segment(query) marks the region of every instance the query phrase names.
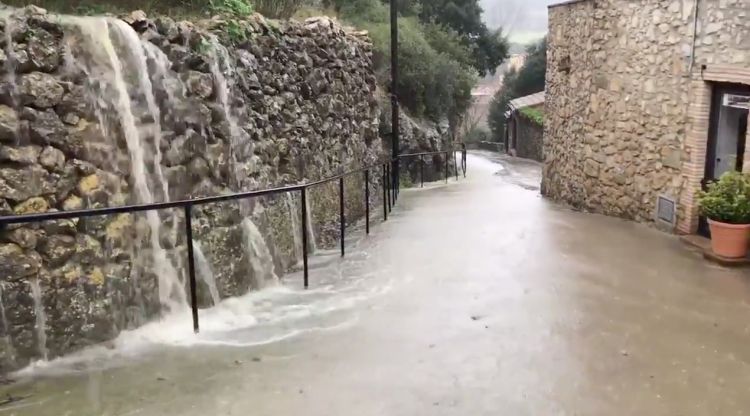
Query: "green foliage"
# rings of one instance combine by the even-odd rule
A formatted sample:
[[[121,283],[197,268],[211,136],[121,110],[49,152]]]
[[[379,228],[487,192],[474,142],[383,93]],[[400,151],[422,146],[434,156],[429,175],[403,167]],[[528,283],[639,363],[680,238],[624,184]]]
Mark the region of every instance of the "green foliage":
[[[542,91],[545,87],[546,61],[546,38],[526,48],[527,57],[523,66],[517,71],[510,69],[504,75],[503,86],[495,95],[490,106],[488,121],[494,137],[498,140],[504,137],[505,121],[505,113],[508,109],[509,102],[514,99]]]
[[[448,119],[453,126],[471,104],[471,91],[476,81],[476,73],[471,66],[473,61],[471,51],[457,32],[447,26],[436,23],[423,24],[417,15],[420,8],[418,2],[399,3],[400,8],[407,14],[399,19],[399,80],[397,88],[401,104],[416,116],[421,116],[437,121]],[[390,78],[390,30],[388,6],[379,0],[333,0],[331,4],[346,21],[369,31],[374,47],[373,61],[381,84],[388,85]]]
[[[249,1],[250,0],[209,0],[209,6],[212,12],[221,14],[234,15],[232,16],[243,17],[253,13],[253,8]]]
[[[464,44],[468,47],[472,54],[473,65],[480,75],[492,74],[502,63],[507,56],[509,45],[501,30],[493,31],[489,30],[482,20],[483,11],[477,0],[426,0],[421,3],[419,15],[422,22],[436,22],[452,29],[461,36]]]
[[[708,185],[707,191],[699,193],[698,200],[701,213],[710,219],[721,222],[733,224],[746,224],[750,223],[750,175],[734,171],[731,171],[723,174],[719,180]]]
[[[238,44],[243,42],[247,40],[247,32],[243,26],[237,21],[232,19],[227,22],[225,26],[225,33],[226,37],[230,42],[234,44]]]
[[[544,124],[544,113],[542,109],[531,107],[521,108],[520,112],[526,117],[537,124],[542,125]]]

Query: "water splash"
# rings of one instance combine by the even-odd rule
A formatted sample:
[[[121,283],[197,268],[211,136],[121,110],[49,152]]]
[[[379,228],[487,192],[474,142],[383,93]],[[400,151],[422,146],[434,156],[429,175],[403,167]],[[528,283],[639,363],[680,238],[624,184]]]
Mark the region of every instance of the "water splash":
[[[245,218],[242,222],[241,225],[245,239],[245,248],[251,268],[254,274],[255,286],[260,289],[278,283],[278,278],[274,271],[274,262],[264,238],[255,224],[249,218]]]
[[[35,318],[35,331],[37,335],[37,347],[40,355],[44,361],[48,361],[48,353],[46,345],[46,323],[47,319],[43,304],[41,287],[38,279],[34,278],[29,281],[34,308]]]
[[[193,243],[196,265],[199,278],[206,284],[209,290],[212,300],[214,306],[218,304],[221,299],[218,290],[214,274],[208,261],[198,241],[193,240]]]
[[[158,123],[159,115],[148,78],[145,53],[140,40],[132,28],[122,21],[106,18],[88,18],[66,17],[66,23],[76,26],[82,35],[83,49],[91,55],[77,59],[88,75],[104,86],[103,91],[111,91],[114,97],[100,97],[99,102],[104,102],[113,106],[112,110],[116,115],[130,155],[130,175],[133,182],[136,198],[140,204],[156,202],[150,185],[146,155],[147,147],[138,122],[133,111],[135,104],[130,96],[131,91],[138,92],[144,97],[154,122]],[[152,266],[159,283],[159,297],[161,305],[169,311],[187,308],[187,298],[184,285],[161,243],[161,220],[157,211],[147,211],[145,214],[153,262]],[[155,155],[152,168],[158,185],[167,196],[165,180],[161,173],[159,147],[160,132],[155,135],[154,142],[150,147]],[[134,74],[138,80],[134,86],[128,83]],[[116,40],[120,46],[119,53],[114,44]]]

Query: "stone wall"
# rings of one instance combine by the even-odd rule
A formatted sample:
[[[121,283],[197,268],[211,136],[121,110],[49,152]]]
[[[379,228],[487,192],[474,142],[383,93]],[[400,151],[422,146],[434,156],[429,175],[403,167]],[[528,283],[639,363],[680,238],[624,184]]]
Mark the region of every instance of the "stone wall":
[[[514,116],[516,120],[517,135],[515,152],[517,157],[532,159],[538,161],[543,161],[543,126],[537,123],[519,111]]]
[[[369,40],[363,34],[347,30],[327,18],[310,19],[302,23],[269,21],[258,14],[242,21],[214,19],[197,22],[175,22],[165,17],[152,20],[137,12],[120,21],[114,19],[58,17],[32,6],[3,14],[0,64],[4,69],[0,93],[0,215],[17,214],[194,198],[316,180],[383,159],[385,154],[378,132],[378,107]],[[1,372],[22,366],[32,359],[56,356],[112,338],[184,303],[186,247],[183,213],[178,210],[153,216],[124,214],[10,227],[0,233]],[[221,298],[235,296],[268,283],[268,273],[280,274],[297,263],[299,224],[299,194],[199,206],[193,209],[193,231],[212,269]],[[310,190],[313,229],[320,245],[332,241],[338,226],[338,197],[336,184]],[[347,178],[347,219],[354,220],[364,212],[363,178]],[[251,254],[267,243],[272,259],[265,269],[254,263]],[[199,294],[202,307],[212,306],[206,283],[200,283]],[[250,218],[262,236],[252,235],[244,220]],[[373,175],[373,185],[379,186],[379,175]]]
[[[689,224],[680,231],[693,232],[697,216],[694,198],[683,198],[699,188],[704,166],[707,129],[689,139],[687,132],[696,122],[687,114],[691,101],[704,96],[709,84],[702,79],[701,71],[704,65],[729,64],[747,67],[749,63],[750,25],[745,17],[750,7],[750,0],[701,1],[693,53],[694,1],[680,0],[665,1],[583,0],[550,7],[544,144],[545,162],[542,187],[543,194],[583,209],[645,222],[654,221],[656,196],[663,195],[680,200],[677,214],[678,224]]]

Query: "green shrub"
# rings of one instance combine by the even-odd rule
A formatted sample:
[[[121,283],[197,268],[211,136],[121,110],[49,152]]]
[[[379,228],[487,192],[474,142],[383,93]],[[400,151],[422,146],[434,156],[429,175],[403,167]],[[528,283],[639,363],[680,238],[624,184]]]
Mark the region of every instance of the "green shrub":
[[[719,180],[708,185],[707,191],[699,193],[698,200],[701,214],[713,220],[726,223],[735,224],[746,224],[750,223],[750,175],[732,171],[723,174]]]
[[[544,125],[544,114],[543,110],[538,108],[532,107],[526,107],[521,109],[520,108],[520,113],[535,123],[539,125]]]

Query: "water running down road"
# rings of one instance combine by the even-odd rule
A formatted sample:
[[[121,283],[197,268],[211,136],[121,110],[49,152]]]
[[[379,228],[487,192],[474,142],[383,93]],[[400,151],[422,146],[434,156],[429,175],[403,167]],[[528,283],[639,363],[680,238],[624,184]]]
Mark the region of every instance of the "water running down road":
[[[204,311],[207,328],[197,339],[191,335],[189,322],[159,323],[123,336],[112,351],[102,348],[25,372],[28,378],[2,389],[0,395],[26,398],[0,408],[0,415],[445,415],[539,415],[560,414],[677,415],[742,414],[750,409],[750,281],[746,272],[715,267],[684,248],[676,238],[643,226],[611,218],[574,212],[542,199],[534,188],[539,173],[536,165],[470,154],[468,178],[457,183],[404,191],[389,221],[374,228],[371,237],[359,240],[342,262],[333,255],[318,257],[310,292],[298,289],[299,276],[286,276],[287,285],[225,302],[213,311]]]

